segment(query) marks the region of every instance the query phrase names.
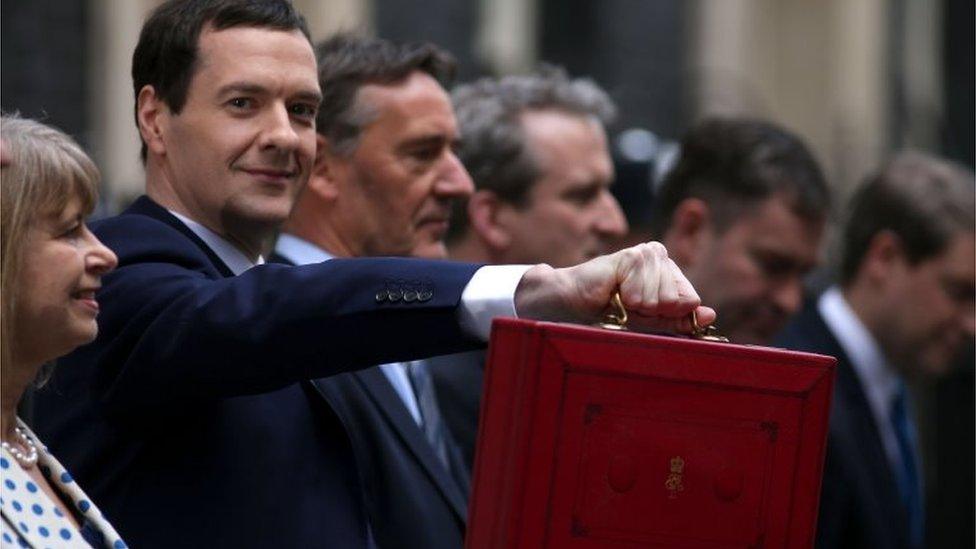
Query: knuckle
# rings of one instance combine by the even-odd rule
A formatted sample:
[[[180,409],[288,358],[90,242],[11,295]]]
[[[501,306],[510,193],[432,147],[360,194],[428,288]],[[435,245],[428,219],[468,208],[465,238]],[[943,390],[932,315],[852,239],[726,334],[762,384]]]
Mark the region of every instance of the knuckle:
[[[645,243],[645,245],[652,254],[658,257],[663,259],[668,257],[667,251],[664,245],[659,242],[655,241]]]

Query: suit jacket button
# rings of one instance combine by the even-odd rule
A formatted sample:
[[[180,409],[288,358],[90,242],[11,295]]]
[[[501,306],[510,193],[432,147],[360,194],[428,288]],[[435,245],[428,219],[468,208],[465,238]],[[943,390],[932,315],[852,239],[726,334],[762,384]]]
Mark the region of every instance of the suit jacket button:
[[[403,293],[403,298],[404,302],[411,302],[415,301],[418,297],[417,291],[408,290]]]
[[[375,296],[375,300],[379,303],[385,301],[388,297],[388,292],[384,290],[380,290],[382,291],[377,292]]]
[[[388,298],[391,302],[395,302],[400,300],[403,296],[403,292],[399,290],[389,290],[388,294]]]
[[[425,290],[418,293],[417,297],[418,301],[423,302],[425,302],[431,299],[433,295],[431,291],[429,291]]]

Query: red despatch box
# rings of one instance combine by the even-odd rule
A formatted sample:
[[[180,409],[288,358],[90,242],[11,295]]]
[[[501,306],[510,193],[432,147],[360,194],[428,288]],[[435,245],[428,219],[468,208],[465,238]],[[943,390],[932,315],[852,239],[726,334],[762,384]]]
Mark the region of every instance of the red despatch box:
[[[773,349],[525,320],[501,319],[494,322],[487,362],[466,545],[467,549],[514,548],[680,547],[685,548],[812,547],[814,537],[835,364],[832,357]]]

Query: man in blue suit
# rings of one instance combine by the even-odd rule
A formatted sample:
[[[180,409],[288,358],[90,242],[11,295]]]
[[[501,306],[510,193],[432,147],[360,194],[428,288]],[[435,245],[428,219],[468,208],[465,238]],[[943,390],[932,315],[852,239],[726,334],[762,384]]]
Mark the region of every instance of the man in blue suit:
[[[471,195],[472,182],[453,151],[459,137],[450,101],[442,86],[454,69],[453,58],[430,44],[398,46],[386,40],[339,34],[316,46],[320,84],[325,96],[317,121],[318,151],[309,180],[279,238],[273,260],[291,264],[317,263],[335,257],[374,256],[407,256],[444,260],[446,253],[443,241],[454,200]],[[463,544],[470,473],[455,442],[447,430],[423,361],[392,363],[312,381],[341,419],[351,440],[372,531],[378,547],[460,548]],[[420,299],[416,290],[405,288],[401,300]]]
[[[303,19],[287,1],[182,0],[163,3],[145,22],[133,59],[135,114],[144,147],[147,194],[120,215],[94,225],[94,232],[119,255],[119,266],[99,292],[101,333],[95,342],[64,359],[46,387],[37,394],[35,428],[86,487],[118,530],[135,547],[370,547],[372,541],[353,451],[339,418],[313,384],[303,381],[377,364],[475,348],[486,339],[491,316],[501,314],[584,322],[597,318],[616,289],[644,329],[690,330],[687,315],[695,309],[706,323],[715,319],[659,244],[645,244],[563,270],[544,266],[498,268],[411,259],[334,260],[307,266],[262,265],[261,251],[288,215],[309,174],[315,155],[315,121],[321,98],[314,54]],[[75,518],[81,523],[91,508],[81,505]]]
[[[957,350],[973,337],[976,272],[973,174],[958,166],[918,153],[901,153],[867,182],[854,196],[844,234],[839,285],[829,289],[792,321],[776,342],[782,346],[832,355],[838,359],[818,524],[817,546],[823,548],[915,548],[924,546],[924,492],[915,432],[905,380],[944,372]]]

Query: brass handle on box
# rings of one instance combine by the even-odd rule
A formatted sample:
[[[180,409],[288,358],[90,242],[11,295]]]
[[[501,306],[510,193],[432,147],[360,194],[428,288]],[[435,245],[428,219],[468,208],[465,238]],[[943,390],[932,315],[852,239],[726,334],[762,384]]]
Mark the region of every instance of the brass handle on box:
[[[728,338],[717,333],[717,328],[712,325],[702,327],[698,325],[696,312],[692,310],[691,315],[692,331],[691,336],[696,339],[708,341],[725,342],[729,342]]]
[[[607,329],[622,331],[627,330],[628,314],[622,302],[619,291],[613,294],[610,303],[611,311],[606,314],[601,322],[597,323],[597,326]]]
[[[610,302],[611,311],[606,314],[601,322],[597,323],[597,326],[607,329],[620,331],[627,330],[628,313],[623,305],[619,292],[614,292]],[[717,333],[717,329],[711,325],[703,327],[699,326],[696,313],[693,310],[690,314],[692,329],[691,336],[696,339],[708,341],[729,342],[729,339]]]

